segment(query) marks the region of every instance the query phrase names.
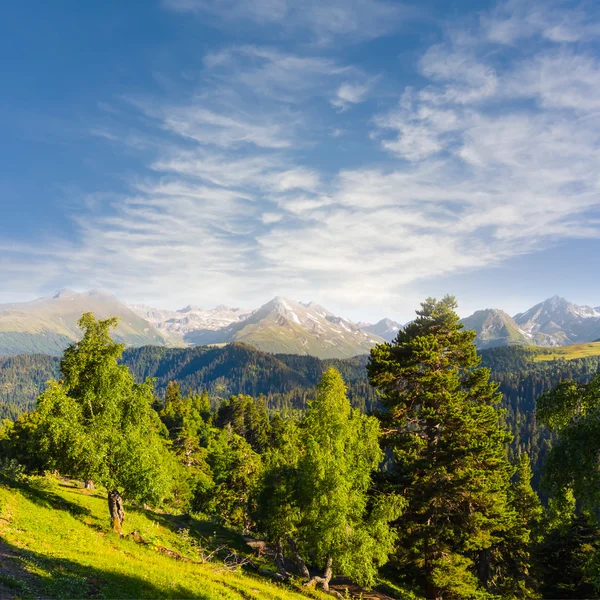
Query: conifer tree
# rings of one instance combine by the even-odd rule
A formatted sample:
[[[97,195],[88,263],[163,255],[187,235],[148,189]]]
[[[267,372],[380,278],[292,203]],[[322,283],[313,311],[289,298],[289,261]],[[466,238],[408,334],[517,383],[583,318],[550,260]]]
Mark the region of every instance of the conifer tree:
[[[405,496],[408,505],[397,525],[400,536],[396,557],[402,567],[419,571],[426,598],[438,599],[444,596],[474,598],[484,593],[490,582],[490,550],[502,537],[509,524],[508,487],[513,470],[506,458],[504,446],[510,436],[499,424],[499,413],[493,406],[500,400],[496,384],[489,382],[489,370],[478,366],[480,360],[474,345],[475,331],[465,331],[455,311],[456,300],[447,296],[440,301],[428,298],[417,313],[417,318],[403,329],[392,343],[380,344],[372,350],[367,369],[371,383],[378,389],[381,399],[380,419],[384,436],[384,446],[394,454],[383,475],[388,486]]]
[[[560,496],[571,489],[575,497],[591,514],[595,513],[600,503],[600,374],[596,374],[588,384],[582,384],[571,381],[563,381],[555,389],[540,396],[536,402],[536,412],[538,419],[552,431],[558,434],[558,439],[553,445],[544,468],[543,486],[554,496]]]
[[[492,549],[490,586],[493,591],[505,598],[528,598],[537,597],[536,584],[533,572],[533,559],[532,554],[540,540],[542,521],[544,513],[539,497],[531,485],[532,474],[529,456],[524,452],[519,457],[515,474],[509,492],[509,504],[511,511],[507,513],[507,529],[501,540]]]
[[[213,482],[207,460],[207,442],[211,435],[210,419],[210,401],[206,392],[200,395],[190,393],[186,398],[182,397],[179,384],[171,381],[167,386],[164,405],[159,414],[168,431],[172,446],[180,466],[173,490],[173,498],[181,508],[186,509],[194,505],[195,497],[210,488]]]
[[[109,332],[119,321],[115,318],[97,321],[91,313],[85,313],[79,321],[79,326],[85,330],[82,340],[66,349],[61,362],[62,379],[51,383],[38,400],[37,413],[36,441],[48,467],[57,469],[65,474],[85,480],[91,480],[106,487],[111,520],[114,530],[120,533],[124,515],[123,497],[148,502],[158,502],[165,497],[171,485],[173,462],[162,433],[164,428],[152,406],[154,398],[152,382],[136,384],[126,366],[117,364],[124,347],[112,341]]]

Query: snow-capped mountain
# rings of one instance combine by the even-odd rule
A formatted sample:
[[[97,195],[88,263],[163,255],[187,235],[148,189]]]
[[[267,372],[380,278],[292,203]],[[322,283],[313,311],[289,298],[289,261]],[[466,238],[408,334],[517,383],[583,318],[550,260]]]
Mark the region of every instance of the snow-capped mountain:
[[[576,305],[557,295],[536,305],[525,312],[515,315],[514,319],[518,326],[528,334],[537,345],[550,346],[557,346],[575,343],[593,341],[600,337],[600,309],[587,306]]]
[[[397,335],[402,326],[401,324],[387,318],[383,318],[375,324],[363,323],[358,324],[362,330],[376,335],[387,341],[392,341]]]
[[[0,355],[6,355],[35,352],[59,354],[82,334],[76,324],[83,312],[94,312],[100,319],[115,315],[121,319],[113,337],[127,345],[137,346],[147,344],[180,346],[244,342],[267,352],[311,355],[323,358],[344,358],[367,353],[375,344],[394,339],[402,325],[389,319],[383,319],[376,324],[356,323],[336,315],[314,302],[303,303],[277,296],[256,310],[218,306],[212,310],[190,305],[178,310],[163,310],[144,305],[126,305],[110,294],[99,291],[77,293],[70,290],[63,290],[53,296],[28,302],[0,305]],[[554,296],[513,317],[499,309],[480,310],[462,320],[466,327],[477,332],[476,344],[481,348],[516,344],[521,345],[556,346],[600,340],[600,307],[579,306],[560,297]]]
[[[466,327],[477,332],[476,344],[482,348],[503,345],[514,345],[560,346],[593,341],[600,339],[600,308],[576,305],[558,296],[554,296],[513,317],[498,309],[489,309],[478,311],[462,320]]]
[[[150,322],[153,326],[162,331],[175,340],[183,341],[186,334],[199,330],[215,331],[226,327],[247,317],[253,311],[240,308],[230,308],[221,304],[213,309],[204,309],[190,305],[175,311],[170,310],[156,309],[146,305],[138,304],[133,304],[129,306],[133,312]]]
[[[305,304],[281,297],[276,297],[243,319],[219,330],[210,331],[206,329],[190,332],[183,337],[185,341],[194,345],[224,343],[235,341],[248,343],[261,350],[276,353],[304,354],[327,358],[344,358],[366,353],[376,344],[383,342],[382,338],[362,330],[352,321],[335,315],[314,302]]]

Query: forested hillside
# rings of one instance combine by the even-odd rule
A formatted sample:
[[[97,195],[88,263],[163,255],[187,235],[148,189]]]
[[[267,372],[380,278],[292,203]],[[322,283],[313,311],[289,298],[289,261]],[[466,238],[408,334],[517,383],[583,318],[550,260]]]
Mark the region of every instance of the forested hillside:
[[[20,355],[9,357],[0,357],[0,419],[5,418],[15,419],[21,413],[30,411],[35,406],[35,400],[44,388],[47,381],[59,377],[59,361],[58,357],[41,354],[32,354],[30,355]]]
[[[67,349],[60,362],[60,379],[51,382],[38,399],[35,410],[0,425],[0,493],[10,506],[0,532],[12,541],[6,548],[11,566],[35,556],[35,565],[12,570],[0,583],[30,595],[45,594],[58,585],[57,569],[69,570],[75,587],[65,597],[130,595],[143,583],[131,576],[134,560],[114,568],[115,558],[99,543],[77,560],[90,535],[115,536],[129,558],[146,547],[191,565],[189,586],[201,587],[200,567],[213,559],[224,566],[204,569],[207,578],[231,567],[259,575],[262,586],[274,578],[283,585],[281,597],[320,589],[339,595],[350,584],[354,598],[373,588],[376,597],[451,599],[482,598],[591,597],[597,588],[594,555],[600,547],[600,530],[592,518],[597,502],[596,426],[599,396],[598,357],[539,361],[542,351],[523,348],[497,350],[478,357],[473,332],[461,327],[452,296],[424,302],[416,320],[401,331],[394,343],[375,346],[368,360],[328,361],[285,355],[267,355],[241,344],[188,351],[144,348],[126,353],[109,337],[117,319],[97,321],[90,312],[79,320],[85,332],[82,342]],[[46,550],[47,528],[38,522],[65,506],[65,480],[95,492],[76,493],[78,499],[97,497],[107,501],[106,523],[94,521],[90,505],[81,523],[68,522],[62,537],[77,529],[77,538],[66,545],[70,552]],[[30,394],[59,364],[42,356],[5,363],[3,385],[15,394]],[[214,532],[219,527],[244,535],[249,548],[257,548],[264,568],[226,542],[196,537],[204,527]],[[136,514],[153,519],[149,506],[161,510],[161,523],[175,525],[178,541],[169,525],[158,539],[138,529]],[[37,510],[26,502],[33,497],[49,509],[30,520],[28,515]],[[166,581],[157,571],[151,585],[162,589]],[[82,579],[86,564],[96,570],[96,578]],[[43,581],[37,578],[40,564],[52,571]],[[13,386],[21,375],[29,374],[29,386]],[[341,370],[355,393],[353,409]],[[532,486],[544,474],[543,496]],[[83,514],[70,498],[68,511]],[[186,528],[181,514],[198,526]],[[182,569],[168,581],[183,580]],[[216,575],[213,585],[228,584]],[[554,384],[567,376],[575,381]],[[535,413],[547,429],[535,423]]]
[[[158,394],[163,396],[169,381],[179,382],[183,393],[207,390],[213,407],[232,395],[245,394],[256,397],[263,396],[267,407],[274,410],[305,409],[307,400],[313,397],[319,380],[328,367],[332,366],[341,372],[348,387],[348,395],[353,405],[368,413],[376,407],[376,393],[369,384],[365,368],[367,355],[348,359],[326,359],[296,355],[271,355],[244,344],[236,343],[221,347],[171,348],[148,346],[126,350],[122,359],[138,382],[153,376]],[[557,350],[514,346],[493,348],[481,352],[482,364],[492,370],[492,379],[499,383],[503,398],[501,405],[506,409],[506,421],[514,438],[511,448],[511,456],[523,451],[529,452],[537,481],[538,468],[548,452],[549,431],[537,425],[534,412],[536,398],[566,378],[586,383],[600,368],[600,354],[568,360],[564,358],[556,359]],[[59,358],[42,355],[23,355],[0,360],[0,418],[15,418],[21,413],[32,409],[46,381],[59,376]],[[575,356],[579,355],[580,346],[573,346]],[[569,356],[566,347],[560,350],[564,356]]]

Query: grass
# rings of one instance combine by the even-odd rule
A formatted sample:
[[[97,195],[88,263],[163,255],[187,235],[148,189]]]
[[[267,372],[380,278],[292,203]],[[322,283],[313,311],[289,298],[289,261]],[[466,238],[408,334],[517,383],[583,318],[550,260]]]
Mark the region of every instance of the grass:
[[[309,597],[326,598],[322,593],[304,592],[237,569],[229,570],[219,557],[201,565],[198,544],[211,543],[218,545],[226,543],[229,548],[250,552],[236,532],[221,528],[210,522],[127,507],[123,538],[115,534],[108,528],[108,514],[105,497],[101,492],[84,490],[75,483],[48,478],[34,478],[24,484],[0,485],[0,597],[27,599],[32,598],[171,598],[292,600]],[[160,552],[160,547],[172,550],[193,561],[178,560]]]
[[[535,362],[550,361],[561,359],[566,360],[570,360],[574,359],[600,355],[600,342],[589,342],[589,343],[569,345],[548,349],[544,349],[535,355],[534,360]]]

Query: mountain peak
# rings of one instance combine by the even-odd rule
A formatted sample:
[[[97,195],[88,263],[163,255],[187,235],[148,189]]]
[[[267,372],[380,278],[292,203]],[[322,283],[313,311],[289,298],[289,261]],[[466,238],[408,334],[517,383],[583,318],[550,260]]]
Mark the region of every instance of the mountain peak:
[[[177,310],[176,312],[183,313],[188,313],[194,311],[201,310],[200,308],[194,305],[189,304],[183,308]]]
[[[376,335],[387,341],[391,341],[396,338],[400,329],[402,328],[402,325],[388,318],[384,318],[374,324],[364,323],[359,325],[362,330]]]
[[[68,288],[64,288],[55,293],[52,297],[54,299],[66,298],[70,298],[74,297],[78,295],[74,290]]]

